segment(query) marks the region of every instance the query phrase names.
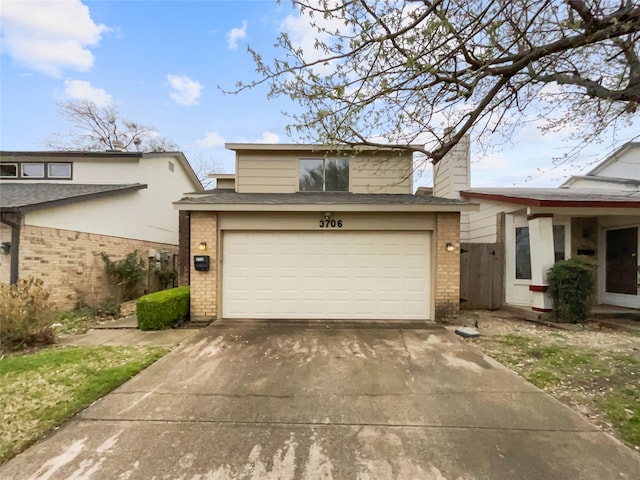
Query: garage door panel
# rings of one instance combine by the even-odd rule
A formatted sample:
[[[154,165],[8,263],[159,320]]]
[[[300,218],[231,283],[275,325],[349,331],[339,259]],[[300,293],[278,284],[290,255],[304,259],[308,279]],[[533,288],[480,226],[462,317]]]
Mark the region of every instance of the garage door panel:
[[[225,232],[223,237],[222,312],[224,318],[248,318],[425,319],[429,317],[430,305],[430,238],[428,232]]]

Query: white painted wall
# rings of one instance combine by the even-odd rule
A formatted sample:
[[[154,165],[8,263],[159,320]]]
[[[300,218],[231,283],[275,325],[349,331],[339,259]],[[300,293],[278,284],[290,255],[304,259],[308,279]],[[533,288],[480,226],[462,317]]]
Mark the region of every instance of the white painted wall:
[[[25,217],[25,223],[30,225],[71,230],[143,240],[174,244],[178,244],[178,212],[174,208],[172,202],[179,200],[184,193],[194,191],[197,187],[182,168],[177,158],[164,155],[155,156],[148,154],[139,159],[109,162],[81,161],[74,163],[74,183],[127,184],[142,183],[149,187],[138,191],[116,194],[97,199],[90,199],[83,202],[28,212]],[[169,162],[173,162],[173,172],[169,167]]]
[[[622,178],[640,180],[640,145],[636,144],[622,152],[617,158],[610,161],[605,161],[602,166],[595,169],[593,173],[598,176],[605,177]]]
[[[459,191],[470,189],[470,137],[467,135],[439,162],[433,168],[434,186],[433,195],[439,197],[460,199]]]

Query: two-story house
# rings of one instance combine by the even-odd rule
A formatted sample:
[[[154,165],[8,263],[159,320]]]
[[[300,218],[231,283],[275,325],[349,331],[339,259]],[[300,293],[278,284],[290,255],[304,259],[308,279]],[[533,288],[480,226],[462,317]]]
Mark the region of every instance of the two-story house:
[[[187,192],[203,190],[200,182],[182,153],[91,152],[10,152],[0,152],[0,238],[3,247],[0,256],[0,282],[15,283],[19,278],[34,277],[42,279],[51,292],[51,302],[61,308],[70,308],[79,303],[96,304],[109,295],[104,274],[104,264],[100,255],[103,251],[115,261],[135,250],[152,265],[165,260],[173,268],[178,248],[178,215],[171,203]]]
[[[461,211],[474,208],[469,202],[413,194],[413,155],[400,147],[328,150],[316,145],[270,144],[228,144],[227,148],[236,152],[236,174],[218,176],[217,189],[186,197],[175,203],[191,229],[187,234],[191,260],[191,319],[386,319],[425,320],[456,311],[459,304],[459,228]]]

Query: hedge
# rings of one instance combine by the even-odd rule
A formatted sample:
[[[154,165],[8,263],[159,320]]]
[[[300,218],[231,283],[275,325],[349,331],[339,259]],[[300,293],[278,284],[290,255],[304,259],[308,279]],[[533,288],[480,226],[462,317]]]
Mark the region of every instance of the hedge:
[[[190,286],[183,286],[165,290],[146,295],[138,299],[136,303],[136,312],[139,330],[158,330],[170,327],[186,319],[189,314],[190,290]]]
[[[554,308],[552,314],[556,321],[577,323],[585,321],[589,313],[594,287],[592,267],[582,260],[575,258],[559,261],[547,272],[548,291],[554,303]]]

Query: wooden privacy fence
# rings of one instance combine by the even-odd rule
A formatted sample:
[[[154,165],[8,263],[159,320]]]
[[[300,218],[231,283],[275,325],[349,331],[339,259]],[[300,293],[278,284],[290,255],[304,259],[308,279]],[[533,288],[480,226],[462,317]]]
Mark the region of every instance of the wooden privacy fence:
[[[460,309],[497,309],[501,307],[503,302],[503,284],[504,246],[500,243],[461,243],[460,268],[461,283],[460,288]]]

